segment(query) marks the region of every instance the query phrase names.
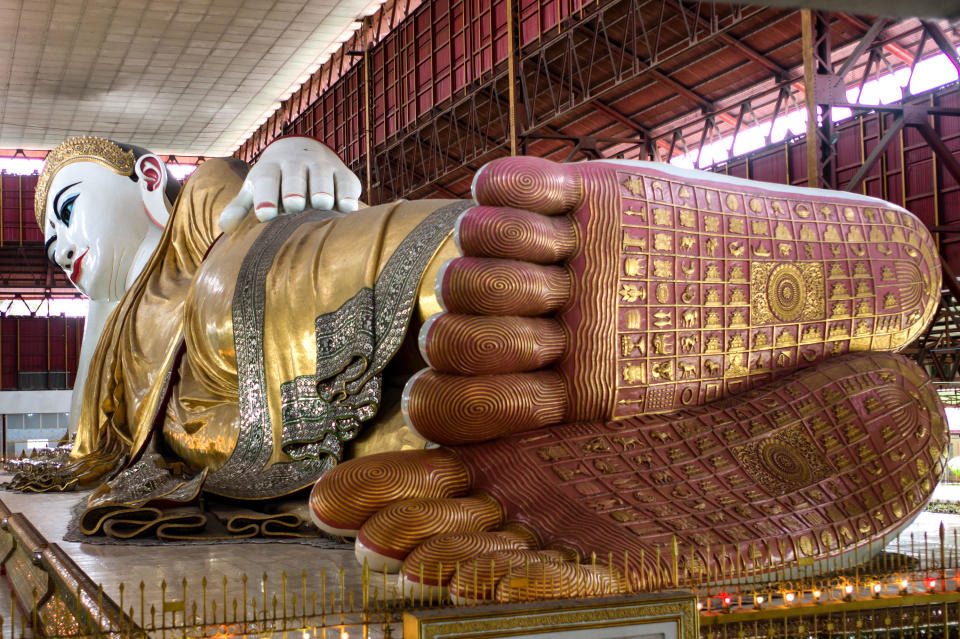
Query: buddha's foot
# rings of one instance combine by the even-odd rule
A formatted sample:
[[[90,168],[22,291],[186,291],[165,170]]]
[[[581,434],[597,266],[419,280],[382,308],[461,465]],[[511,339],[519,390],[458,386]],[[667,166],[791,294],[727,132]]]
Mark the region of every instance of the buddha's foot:
[[[826,571],[865,559],[906,526],[927,500],[942,469],[947,437],[942,406],[923,370],[899,354],[852,354],[825,362],[773,384],[712,405],[669,414],[543,428],[483,443],[424,451],[387,453],[349,461],[319,479],[309,499],[316,524],[334,534],[356,535],[357,554],[375,569],[401,570],[406,584],[448,585],[453,596],[509,599],[533,592],[572,596],[688,583],[727,582],[787,566],[797,574],[814,569]],[[584,561],[595,553],[599,566]]]
[[[412,426],[430,441],[449,445],[471,443],[559,423],[605,420],[700,406],[762,385],[829,358],[854,351],[895,351],[917,336],[933,316],[939,299],[940,267],[934,243],[923,225],[907,211],[879,200],[852,194],[759,183],[650,163],[605,161],[562,165],[532,158],[507,158],[490,163],[477,174],[473,191],[478,204],[460,217],[455,234],[464,256],[447,263],[436,284],[445,312],[432,318],[420,332],[421,349],[430,366],[407,386],[405,407]]]

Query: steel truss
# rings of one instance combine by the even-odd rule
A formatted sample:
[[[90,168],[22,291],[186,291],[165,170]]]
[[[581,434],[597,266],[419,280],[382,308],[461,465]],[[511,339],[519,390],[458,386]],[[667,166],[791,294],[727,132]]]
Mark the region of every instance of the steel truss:
[[[688,103],[703,109],[714,108],[710,101],[662,72],[660,67],[680,55],[725,35],[729,29],[761,10],[696,3],[679,14],[666,11],[672,4],[665,1],[630,0],[593,5],[561,26],[555,34],[519,51],[515,101],[510,100],[511,76],[505,67],[476,82],[459,96],[421,116],[396,137],[374,148],[372,201],[387,201],[396,197],[415,197],[435,192],[458,197],[465,194],[439,186],[457,176],[470,173],[487,160],[507,153],[510,146],[510,121],[512,112],[517,121],[516,132],[522,150],[533,140],[555,139],[573,141],[575,149],[588,157],[602,156],[601,148],[621,144],[649,155],[651,146],[650,129],[604,102],[606,95],[624,84],[647,78],[667,86]],[[634,137],[569,136],[553,125],[556,121],[589,104],[605,115],[634,131]],[[350,167],[359,170],[363,159],[355,158]]]

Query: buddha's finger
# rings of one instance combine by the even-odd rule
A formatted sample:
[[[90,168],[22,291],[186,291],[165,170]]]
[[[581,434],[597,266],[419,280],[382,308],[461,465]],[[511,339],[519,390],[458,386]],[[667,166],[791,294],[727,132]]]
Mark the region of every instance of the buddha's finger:
[[[281,171],[279,165],[268,163],[261,167],[261,171],[253,181],[254,203],[254,212],[258,219],[263,222],[273,219],[278,214],[278,202],[280,194]]]
[[[475,206],[463,213],[459,218],[454,230],[454,237],[463,255],[469,256],[513,259],[545,264],[562,262],[572,255],[576,246],[576,234],[568,217],[549,217],[524,210],[483,206]]]
[[[444,265],[438,275],[436,287],[440,303],[447,312],[489,315],[512,315],[533,316],[551,313],[559,309],[569,298],[570,280],[566,270],[556,266],[543,266],[511,260],[480,258],[455,258]]]
[[[412,499],[396,502],[376,512],[361,527],[355,543],[355,549],[358,561],[366,561],[372,570],[398,572],[412,550],[434,536],[449,533],[471,533],[492,530],[501,524],[502,510],[498,502],[485,494],[454,499]]]
[[[391,503],[412,498],[441,498],[458,496],[466,493],[469,487],[468,473],[455,454],[447,450],[435,449],[382,453],[354,459],[340,465],[321,476],[311,492],[309,503],[312,519],[321,530],[333,535],[354,537],[364,522],[373,514]]]
[[[335,173],[334,178],[336,197],[336,206],[338,210],[344,213],[354,212],[358,209],[362,186],[360,180],[351,172],[347,170],[343,170]]]
[[[442,313],[432,316],[421,328],[419,341],[421,353],[428,365],[437,372],[471,375],[481,375],[529,371],[549,366],[559,359],[564,351],[566,340],[562,326],[554,320],[541,318],[482,316]]]
[[[513,157],[494,160],[486,165],[476,174],[472,188],[475,200],[482,205],[519,208],[547,215],[557,215],[573,211],[581,200],[581,178],[575,165],[557,164],[543,159],[527,157]]]
[[[479,376],[462,376],[441,374],[425,368],[409,380],[404,390],[401,404],[404,417],[412,429],[429,441],[445,445],[456,445],[486,441],[564,421],[567,413],[567,393],[560,375],[552,371]]]
[[[309,178],[309,186],[311,206],[316,209],[321,210],[333,210],[335,201],[334,196],[335,189],[333,175],[328,165],[319,164],[311,164],[308,170]]]
[[[224,208],[218,220],[218,224],[222,232],[229,234],[233,232],[240,224],[249,212],[253,205],[254,199],[252,185],[244,184],[234,199],[229,202]]]
[[[287,162],[282,165],[281,176],[281,196],[284,211],[288,213],[297,213],[304,210],[307,200],[307,169],[304,164],[292,162]]]
[[[435,536],[415,548],[404,560],[399,580],[401,588],[406,596],[415,598],[421,595],[421,590],[432,596],[438,595],[437,587],[443,588],[459,572],[461,564],[466,564],[477,557],[491,552],[503,550],[528,550],[537,548],[536,541],[532,534],[520,528],[508,528],[501,531],[472,533],[454,533]]]

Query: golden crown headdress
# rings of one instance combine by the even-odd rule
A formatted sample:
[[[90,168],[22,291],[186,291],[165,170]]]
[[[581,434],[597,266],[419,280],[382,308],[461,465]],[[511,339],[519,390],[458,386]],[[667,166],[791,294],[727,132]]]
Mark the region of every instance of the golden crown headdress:
[[[92,162],[103,166],[120,175],[129,176],[133,174],[136,160],[133,151],[125,151],[117,144],[107,139],[95,137],[78,137],[63,142],[51,151],[47,156],[36,186],[34,202],[36,219],[42,231],[44,229],[47,198],[51,181],[60,169],[69,164],[82,161]]]

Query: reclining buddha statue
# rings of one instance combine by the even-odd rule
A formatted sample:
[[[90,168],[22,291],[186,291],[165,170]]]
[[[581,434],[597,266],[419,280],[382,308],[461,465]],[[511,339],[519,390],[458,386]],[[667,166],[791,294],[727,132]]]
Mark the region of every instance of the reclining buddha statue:
[[[280,139],[249,171],[237,161],[209,160],[174,194],[162,161],[141,149],[90,138],[68,141],[50,154],[37,189],[37,212],[51,256],[92,299],[114,307],[93,328],[71,464],[18,480],[22,488],[42,489],[101,484],[90,503],[205,494],[263,501],[310,491],[312,520],[330,534],[356,537],[357,554],[374,568],[400,572],[406,584],[441,585],[460,597],[512,599],[510,571],[533,559],[544,566],[524,588],[555,596],[614,591],[688,579],[722,582],[733,570],[758,572],[786,563],[827,568],[862,559],[907,525],[924,505],[942,468],[947,435],[942,407],[922,368],[894,352],[909,344],[934,317],[942,281],[936,247],[922,223],[900,207],[866,196],[753,182],[656,163],[604,160],[569,165],[523,157],[495,160],[475,175],[472,201],[406,201],[356,209],[360,185],[327,149],[305,138]],[[575,562],[595,553],[603,566]]]

